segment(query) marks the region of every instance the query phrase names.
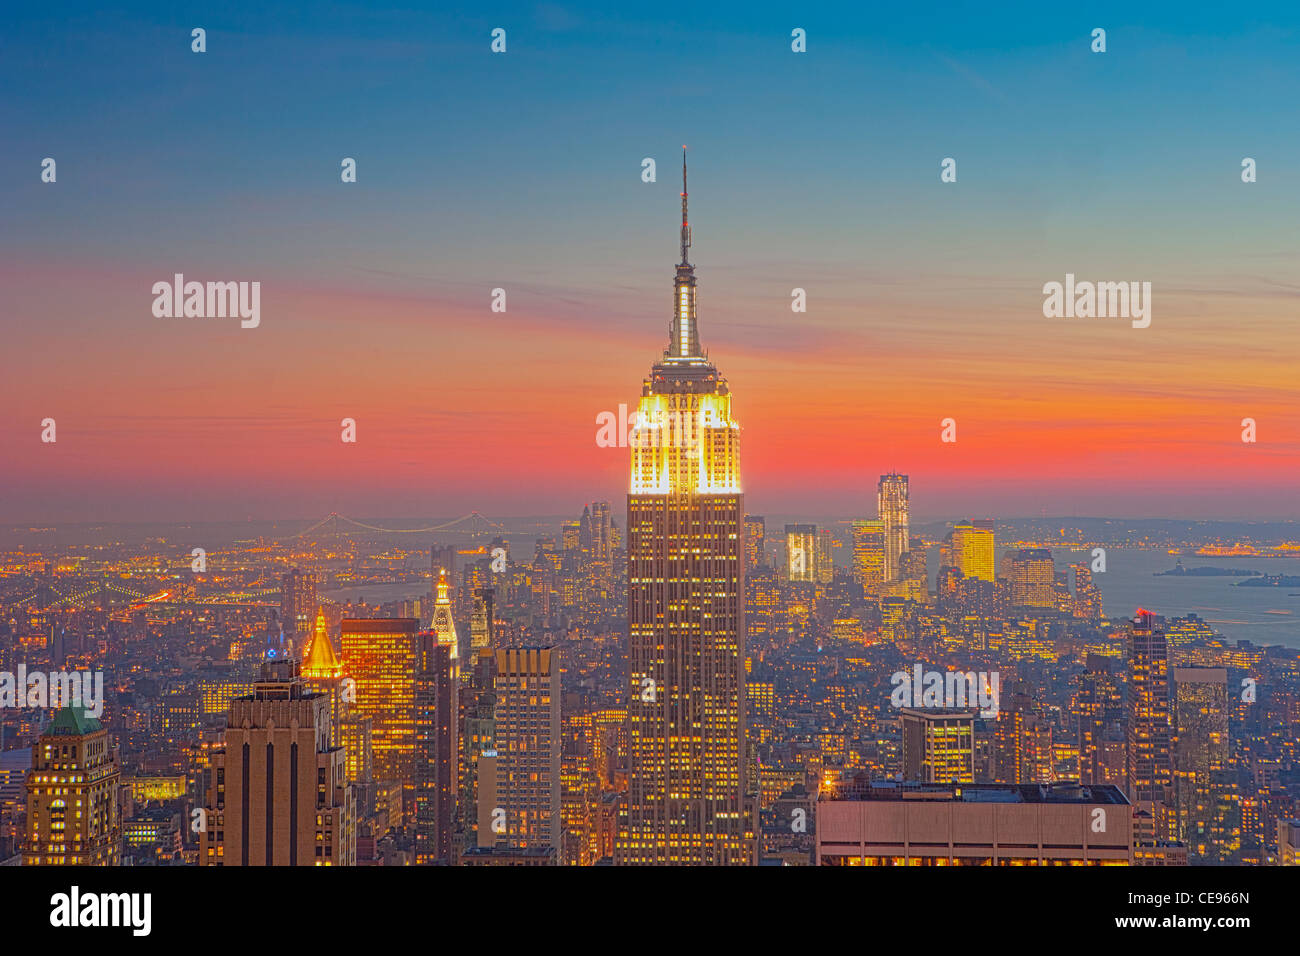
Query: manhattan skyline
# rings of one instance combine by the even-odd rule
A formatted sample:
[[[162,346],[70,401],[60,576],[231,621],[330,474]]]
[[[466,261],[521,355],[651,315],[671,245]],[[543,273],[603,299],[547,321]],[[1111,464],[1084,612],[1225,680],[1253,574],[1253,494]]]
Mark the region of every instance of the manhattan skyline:
[[[113,938],[232,948],[324,928],[332,946],[370,946],[418,924],[458,868],[545,868],[526,883],[561,886],[560,868],[602,868],[606,891],[565,898],[528,922],[538,940],[645,937],[628,918],[627,867],[690,868],[652,915],[671,917],[700,901],[718,918],[744,913],[753,938],[790,921],[749,889],[721,895],[705,867],[859,867],[802,910],[856,942],[907,947],[995,934],[1003,946],[1158,928],[1239,934],[1281,914],[1285,867],[1300,866],[1300,135],[1291,118],[1300,81],[1300,6],[1187,4],[796,6],[766,0],[649,8],[574,0],[504,0],[491,6],[278,0],[241,6],[71,2],[9,10],[0,37],[0,355],[0,876],[0,934],[24,951]],[[862,895],[888,897],[887,919],[861,927]],[[332,909],[298,867],[331,868]],[[216,884],[224,921],[200,916]],[[515,928],[497,919],[479,948]]]

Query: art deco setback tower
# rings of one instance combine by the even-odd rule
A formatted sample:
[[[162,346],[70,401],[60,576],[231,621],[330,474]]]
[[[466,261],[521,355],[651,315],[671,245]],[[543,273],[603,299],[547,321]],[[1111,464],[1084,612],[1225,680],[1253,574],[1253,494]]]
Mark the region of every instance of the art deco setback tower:
[[[738,425],[731,417],[729,387],[702,351],[697,330],[695,273],[686,255],[690,244],[684,157],[680,262],[677,267],[669,347],[644,382],[632,444],[627,529],[629,596],[629,775],[626,813],[620,824],[614,859],[621,864],[686,864],[747,865],[756,862],[752,819],[747,810],[747,764],[744,711],[743,506],[738,467]]]
[[[213,757],[213,775],[207,791],[206,824],[200,834],[199,864],[203,866],[349,866],[355,864],[355,830],[351,793],[347,786],[345,751],[332,743],[331,702],[327,694],[310,691],[300,676],[298,661],[291,659],[264,662],[252,695],[235,698],[230,703],[222,748]]]

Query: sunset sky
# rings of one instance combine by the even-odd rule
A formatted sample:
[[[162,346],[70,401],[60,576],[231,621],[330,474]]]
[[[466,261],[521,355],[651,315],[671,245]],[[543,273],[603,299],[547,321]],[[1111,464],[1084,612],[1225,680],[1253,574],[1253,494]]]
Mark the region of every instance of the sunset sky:
[[[1300,15],[1291,4],[1228,7],[1098,4],[1061,12],[1032,5],[876,12],[867,5],[818,14],[778,4],[652,5],[614,14],[583,4],[501,4],[472,17],[430,7],[392,15],[353,4],[270,4],[241,13],[181,2],[169,11],[15,8],[0,43],[0,210],[0,522],[203,520],[283,517],[573,513],[592,498],[620,502],[627,486],[628,450],[596,446],[596,416],[635,403],[646,370],[667,344],[679,211],[680,144],[687,144],[702,341],[734,391],[750,512],[874,514],[875,477],[891,469],[911,475],[914,514],[1300,518]],[[261,327],[241,330],[238,319],[155,318],[151,286],[180,272],[188,279],[262,282]],[[1153,321],[1043,318],[1043,284],[1069,273],[1083,280],[1152,282]],[[190,53],[190,28],[207,29],[207,53]],[[340,442],[342,418],[357,419],[358,444]],[[792,288],[807,289],[808,313],[790,312]],[[340,183],[342,158],[357,159],[358,182]],[[942,158],[957,159],[958,182],[940,183]],[[1090,53],[1092,28],[1107,29],[1107,53]],[[957,419],[957,444],[939,442],[944,417]],[[492,288],[507,289],[508,312],[489,311]],[[507,53],[489,52],[492,28],[507,30]],[[1242,157],[1258,161],[1258,183],[1241,182]],[[808,53],[790,52],[792,28],[807,30]],[[642,157],[657,159],[658,182],[641,182]],[[1258,422],[1258,444],[1240,441],[1244,417]],[[45,156],[57,160],[57,183],[39,181]],[[57,444],[40,442],[45,417],[57,420]]]

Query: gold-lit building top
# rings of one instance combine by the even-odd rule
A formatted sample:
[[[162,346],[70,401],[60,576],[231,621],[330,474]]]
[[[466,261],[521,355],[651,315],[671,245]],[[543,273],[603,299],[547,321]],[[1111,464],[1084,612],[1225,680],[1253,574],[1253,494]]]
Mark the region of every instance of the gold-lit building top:
[[[436,598],[431,627],[437,635],[439,643],[449,648],[452,661],[459,662],[458,637],[454,621],[445,568],[441,568],[436,590]],[[453,666],[454,672],[459,673],[459,666],[456,662]]]
[[[681,245],[682,260],[676,267],[673,316],[669,331],[670,344],[643,383],[634,430],[628,439],[631,446],[631,478],[629,490],[632,494],[724,494],[740,492],[739,461],[739,425],[732,417],[729,387],[703,351],[698,334],[694,266],[687,260],[690,241],[684,160],[683,173]]]
[[[343,666],[333,648],[327,633],[328,629],[323,609],[319,609],[313,627],[313,635],[301,669],[301,676],[306,679],[333,679],[341,677],[343,673]]]

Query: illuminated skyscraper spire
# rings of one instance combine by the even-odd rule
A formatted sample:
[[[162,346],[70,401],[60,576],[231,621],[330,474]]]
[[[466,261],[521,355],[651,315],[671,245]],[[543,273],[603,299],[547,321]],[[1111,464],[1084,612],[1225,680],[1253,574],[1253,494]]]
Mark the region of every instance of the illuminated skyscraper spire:
[[[689,266],[688,257],[688,249],[691,243],[688,215],[687,171],[686,152],[686,147],[683,145],[683,190],[681,194],[682,200],[681,247],[682,255],[681,266]]]
[[[431,626],[438,636],[438,643],[449,647],[454,669],[458,667],[459,656],[458,649],[458,639],[449,596],[449,586],[446,576],[446,569],[442,568],[440,572],[436,590],[436,598]]]
[[[318,610],[314,624],[312,640],[306,652],[301,671],[301,676],[306,679],[330,679],[342,676],[342,665],[334,651],[328,635],[328,628],[323,608]]]
[[[688,361],[700,363],[703,359],[703,353],[700,347],[696,319],[696,282],[693,267],[688,260],[688,250],[691,244],[691,232],[688,216],[686,149],[684,145],[683,150],[683,174],[681,239],[681,261],[676,268],[674,316],[670,326],[670,347],[665,353],[665,359],[676,362]]]
[[[688,256],[691,240],[687,201],[686,159],[684,146],[681,238],[682,260],[675,268],[675,314],[670,323],[670,345],[643,384],[632,451],[632,492],[686,494],[740,492],[738,454],[739,425],[731,418],[729,387],[700,347],[696,314],[696,277]]]

